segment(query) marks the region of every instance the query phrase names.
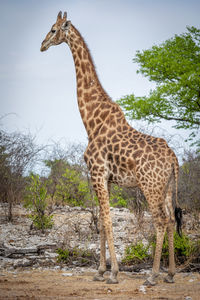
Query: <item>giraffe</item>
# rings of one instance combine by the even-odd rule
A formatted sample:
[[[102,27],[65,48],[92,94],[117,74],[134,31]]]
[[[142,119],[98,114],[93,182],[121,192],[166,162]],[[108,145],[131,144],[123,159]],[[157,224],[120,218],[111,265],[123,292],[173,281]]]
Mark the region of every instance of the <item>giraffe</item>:
[[[180,216],[181,210],[178,206],[177,197],[177,186],[179,165],[176,156],[164,139],[154,137],[139,132],[130,126],[126,120],[124,114],[119,106],[114,102],[110,98],[103,88],[98,78],[91,55],[87,46],[79,31],[75,28],[67,18],[67,13],[59,12],[55,23],[41,45],[41,51],[45,51],[51,46],[60,44],[64,42],[68,44],[72,54],[75,66],[77,86],[77,97],[79,109],[84,125],[88,135],[88,145],[84,154],[84,158],[89,170],[92,184],[99,200],[100,214],[100,262],[97,274],[93,277],[95,281],[105,281],[104,274],[106,270],[106,249],[105,245],[107,240],[111,261],[111,272],[107,283],[118,283],[117,275],[119,270],[115,252],[112,223],[110,214],[109,197],[110,187],[112,183],[128,187],[139,187],[146,198],[154,221],[154,225],[156,232],[156,247],[153,265],[152,272],[145,282],[146,285],[156,285],[159,273],[161,253],[163,244],[164,235],[167,230],[169,245],[169,264],[168,275],[164,278],[165,282],[174,283],[175,268],[174,255],[173,235],[175,220],[175,215]],[[176,195],[176,201],[172,201],[174,190]]]

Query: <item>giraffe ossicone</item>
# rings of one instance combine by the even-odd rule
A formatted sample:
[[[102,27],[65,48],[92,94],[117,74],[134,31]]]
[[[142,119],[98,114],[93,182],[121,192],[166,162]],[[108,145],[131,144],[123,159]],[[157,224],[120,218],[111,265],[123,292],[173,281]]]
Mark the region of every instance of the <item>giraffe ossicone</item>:
[[[114,102],[110,98],[103,88],[99,80],[88,48],[84,40],[79,32],[71,23],[67,18],[67,14],[59,12],[56,22],[47,35],[41,46],[41,51],[45,51],[51,46],[60,44],[63,42],[67,43],[72,53],[76,70],[77,92],[78,105],[82,119],[88,135],[88,145],[84,155],[85,160],[90,171],[91,181],[99,201],[100,211],[100,263],[97,275],[93,279],[103,282],[106,269],[106,249],[105,244],[107,240],[111,261],[111,273],[108,283],[117,283],[118,265],[115,252],[112,224],[110,215],[109,196],[110,185],[114,183],[121,186],[132,187],[138,186],[141,190],[146,198],[153,217],[156,234],[156,247],[152,273],[144,284],[151,285],[156,284],[156,279],[159,273],[161,254],[165,232],[167,231],[169,243],[169,269],[165,282],[173,282],[173,277],[175,273],[174,250],[173,235],[175,219],[174,209],[179,210],[177,200],[178,171],[179,167],[176,156],[164,139],[154,137],[139,132],[131,127],[126,120],[121,108]],[[175,189],[175,202],[172,196]]]

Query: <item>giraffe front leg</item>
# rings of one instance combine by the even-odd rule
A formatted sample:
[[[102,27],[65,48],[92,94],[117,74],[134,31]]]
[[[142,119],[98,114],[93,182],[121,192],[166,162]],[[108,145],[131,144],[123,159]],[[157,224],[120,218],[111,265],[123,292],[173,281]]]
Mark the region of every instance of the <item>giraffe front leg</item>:
[[[112,222],[110,214],[110,208],[108,199],[104,205],[104,206],[102,214],[103,214],[103,224],[106,235],[106,237],[108,245],[111,261],[111,273],[110,277],[107,281],[108,284],[114,284],[118,283],[117,275],[119,270],[115,252],[114,243],[113,233]]]
[[[96,277],[96,279],[98,278],[102,278],[105,271],[105,263],[106,265],[105,256],[105,236],[107,241],[111,260],[111,273],[110,277],[107,281],[107,283],[111,284],[118,283],[117,277],[119,268],[118,267],[114,246],[113,230],[112,226],[112,222],[110,214],[109,195],[108,189],[104,188],[107,186],[103,181],[101,185],[101,183],[96,183],[94,186],[96,192],[99,200],[100,205],[101,217],[103,228],[101,231],[101,254],[100,265],[98,273]]]
[[[105,278],[103,276],[106,270],[106,236],[103,224],[102,213],[100,209],[100,264],[98,269],[98,273],[94,276],[93,280],[96,281],[105,281]]]

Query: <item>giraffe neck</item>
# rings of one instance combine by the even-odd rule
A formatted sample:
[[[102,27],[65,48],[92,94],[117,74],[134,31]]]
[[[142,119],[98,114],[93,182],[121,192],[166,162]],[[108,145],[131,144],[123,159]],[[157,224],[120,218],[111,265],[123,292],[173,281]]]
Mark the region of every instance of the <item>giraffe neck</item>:
[[[105,132],[106,123],[110,127],[114,127],[118,126],[119,131],[119,125],[127,124],[124,115],[122,111],[118,105],[112,101],[103,88],[98,78],[90,53],[88,48],[81,35],[77,29],[71,24],[67,37],[67,43],[71,50],[74,61],[76,73],[77,87],[77,92],[78,104],[81,116],[85,127],[88,134],[89,140],[93,139],[96,135],[100,133],[100,129],[104,128]]]

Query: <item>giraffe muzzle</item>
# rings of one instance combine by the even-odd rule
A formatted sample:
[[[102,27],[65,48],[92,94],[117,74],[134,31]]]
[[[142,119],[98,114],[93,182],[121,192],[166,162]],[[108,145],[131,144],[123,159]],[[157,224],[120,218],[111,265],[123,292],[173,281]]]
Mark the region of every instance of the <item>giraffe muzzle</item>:
[[[42,52],[46,51],[49,47],[48,43],[44,41],[43,41],[41,45],[40,51]]]
[[[42,52],[46,51],[48,49],[45,47],[46,46],[42,44],[40,50]]]

